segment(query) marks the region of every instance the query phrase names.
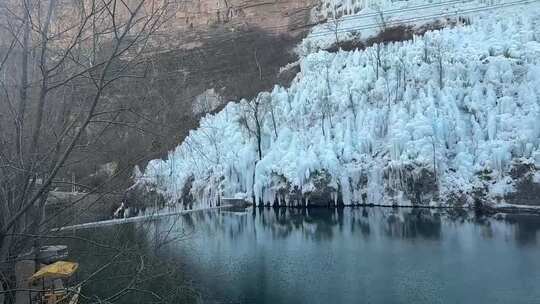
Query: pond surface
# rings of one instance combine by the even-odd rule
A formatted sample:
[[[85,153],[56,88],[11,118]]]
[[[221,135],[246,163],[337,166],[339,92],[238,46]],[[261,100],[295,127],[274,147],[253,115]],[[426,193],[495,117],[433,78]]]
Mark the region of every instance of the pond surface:
[[[169,299],[174,302],[235,303],[540,303],[540,245],[539,241],[540,217],[529,215],[512,215],[500,220],[490,217],[479,217],[469,213],[451,214],[445,211],[417,209],[363,208],[331,209],[249,209],[244,212],[221,210],[203,211],[181,216],[167,217],[159,221],[83,230],[67,233],[72,236],[88,238],[113,246],[124,244],[136,245],[138,251],[158,262],[145,274],[145,288],[156,292],[180,287]],[[70,246],[72,256],[81,262],[82,277],[113,259],[106,249],[92,249],[92,245],[73,242]],[[109,297],[113,292],[113,287],[127,282],[129,276],[121,276],[122,268],[118,268],[98,274],[84,289],[88,296]],[[151,303],[147,293],[141,291],[136,295],[125,297],[123,303]],[[123,268],[139,269],[131,264]],[[152,276],[156,273],[168,273],[163,276]]]

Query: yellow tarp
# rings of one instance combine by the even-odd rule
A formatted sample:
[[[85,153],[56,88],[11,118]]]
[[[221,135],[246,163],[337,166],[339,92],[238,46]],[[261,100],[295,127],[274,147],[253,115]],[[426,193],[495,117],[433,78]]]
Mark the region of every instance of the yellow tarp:
[[[33,274],[30,280],[35,280],[43,278],[62,278],[69,277],[76,271],[78,267],[78,263],[63,261],[59,261],[52,264],[46,266],[40,269],[40,270]]]

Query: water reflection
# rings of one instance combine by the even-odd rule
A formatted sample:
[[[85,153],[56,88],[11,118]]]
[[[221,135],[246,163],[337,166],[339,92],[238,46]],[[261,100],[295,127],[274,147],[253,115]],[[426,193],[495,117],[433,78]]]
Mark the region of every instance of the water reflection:
[[[497,232],[493,229],[504,231],[498,231],[499,235],[512,236],[518,245],[537,244],[537,233],[540,229],[540,217],[535,215],[524,215],[512,214],[506,215],[502,218],[496,218],[489,216],[480,216],[464,211],[428,209],[416,208],[412,209],[372,208],[360,207],[362,208],[336,209],[316,208],[312,209],[294,208],[250,208],[246,210],[238,211],[221,210],[197,212],[186,216],[181,216],[182,227],[194,230],[202,230],[212,235],[221,235],[225,233],[232,240],[244,234],[263,230],[271,233],[272,238],[284,239],[289,237],[293,234],[300,234],[304,239],[320,241],[329,240],[345,232],[352,235],[360,234],[365,237],[374,234],[394,239],[415,239],[438,240],[442,238],[444,227],[461,227],[480,231],[481,238],[492,239]],[[162,220],[161,225],[170,226],[172,220],[179,222],[178,217],[173,217]]]
[[[535,216],[509,216],[503,219],[479,216],[466,212],[419,209],[363,208],[329,209],[255,208],[244,210],[214,210],[164,218],[156,222],[130,225],[111,242],[137,244],[137,248],[147,252],[160,261],[173,261],[176,277],[173,285],[192,284],[205,302],[220,303],[437,303],[444,299],[451,303],[533,303],[540,299],[540,290],[528,286],[540,278],[540,247],[537,241],[540,219]],[[105,258],[94,255],[94,261]],[[86,236],[95,235],[99,228]],[[185,303],[186,299],[174,303]]]
[[[441,235],[441,222],[440,215],[429,210],[425,209],[413,209],[412,211],[404,213],[404,212],[395,211],[388,215],[383,223],[385,224],[384,231],[387,236],[397,238],[416,238],[420,237],[428,239],[439,239]]]
[[[427,209],[414,209],[404,213],[402,209],[375,209],[371,208],[353,209],[330,209],[316,208],[312,209],[262,208],[255,208],[247,213],[251,219],[259,229],[265,229],[270,230],[274,238],[287,238],[293,233],[300,232],[305,239],[320,240],[332,239],[335,234],[339,234],[346,230],[351,233],[358,231],[364,236],[368,236],[374,229],[371,225],[381,226],[382,230],[377,228],[388,237],[395,238],[419,238],[436,239],[440,237],[442,223],[440,214]],[[238,230],[247,225],[244,221],[224,228],[233,228],[239,225]],[[213,217],[207,217],[209,221],[214,222]],[[204,218],[204,214],[200,214],[199,219]],[[236,233],[232,231],[228,233],[232,236]],[[206,222],[205,227],[210,224]]]
[[[538,216],[532,215],[518,215],[512,214],[506,216],[506,221],[515,227],[514,236],[517,242],[522,245],[536,245],[538,240],[538,232],[540,229],[540,221],[538,220]]]

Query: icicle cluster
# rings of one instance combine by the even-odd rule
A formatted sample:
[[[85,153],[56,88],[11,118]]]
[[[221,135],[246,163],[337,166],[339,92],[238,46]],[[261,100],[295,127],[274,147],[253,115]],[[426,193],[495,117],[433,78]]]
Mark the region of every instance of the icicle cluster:
[[[272,91],[261,93],[255,100],[229,104],[220,112],[203,118],[199,128],[190,132],[185,141],[164,160],[152,160],[140,178],[141,182],[154,184],[172,200],[182,199],[183,193],[190,192],[201,204],[210,204],[220,197],[243,196],[259,203],[289,205],[312,203],[319,197],[330,196],[332,201],[346,204],[387,202],[436,204],[453,203],[449,200],[458,193],[468,195],[486,182],[480,177],[489,175],[491,182],[487,188],[498,196],[511,190],[511,183],[507,182],[512,161],[518,158],[539,164],[540,106],[540,21],[537,7],[526,14],[478,19],[469,26],[430,32],[411,41],[382,45],[378,56],[376,46],[360,51],[330,53],[321,51],[301,59],[301,71],[289,89],[277,86]]]

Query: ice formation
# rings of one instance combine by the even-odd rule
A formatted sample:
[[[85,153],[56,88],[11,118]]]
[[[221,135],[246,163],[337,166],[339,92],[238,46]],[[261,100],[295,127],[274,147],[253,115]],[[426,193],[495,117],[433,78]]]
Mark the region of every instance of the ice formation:
[[[513,182],[508,172],[516,161],[540,165],[540,100],[540,11],[538,5],[529,5],[525,14],[523,8],[510,8],[504,12],[479,14],[469,25],[429,32],[410,41],[391,43],[362,50],[334,52],[318,51],[301,58],[301,70],[289,88],[277,86],[270,92],[262,92],[253,100],[230,103],[220,112],[203,118],[198,129],[192,131],[182,144],[169,153],[167,160],[152,160],[143,173],[138,174],[139,183],[152,184],[173,201],[182,200],[189,192],[200,204],[211,205],[223,197],[241,196],[260,204],[278,204],[283,205],[318,204],[322,198],[334,203],[413,204],[472,204],[472,194],[479,189],[492,197],[501,197],[513,190]]]
[[[381,31],[398,27],[405,27],[414,29],[429,28],[435,25],[442,26],[475,18],[479,12],[491,12],[521,5],[531,4],[531,1],[525,0],[512,1],[508,0],[418,0],[397,1],[381,0],[321,0],[321,4],[314,9],[312,19],[326,21],[313,27],[307,37],[298,45],[296,52],[302,56],[322,49],[326,49],[339,42],[355,40],[365,42],[375,38]]]

